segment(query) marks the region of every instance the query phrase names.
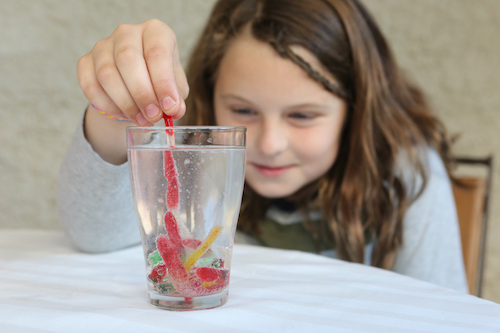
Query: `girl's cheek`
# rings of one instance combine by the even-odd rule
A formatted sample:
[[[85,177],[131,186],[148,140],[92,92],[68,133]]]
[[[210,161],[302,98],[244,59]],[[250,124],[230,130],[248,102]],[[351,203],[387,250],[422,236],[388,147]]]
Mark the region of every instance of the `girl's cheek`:
[[[247,152],[249,151],[253,151],[253,150],[255,146],[255,139],[256,137],[255,132],[252,126],[244,126],[247,128],[246,137],[246,144]]]
[[[337,154],[340,138],[340,134],[333,130],[327,129],[313,128],[313,129],[294,134],[295,141],[294,139],[296,149],[301,151],[304,158],[317,159],[328,158],[330,159],[332,154]]]

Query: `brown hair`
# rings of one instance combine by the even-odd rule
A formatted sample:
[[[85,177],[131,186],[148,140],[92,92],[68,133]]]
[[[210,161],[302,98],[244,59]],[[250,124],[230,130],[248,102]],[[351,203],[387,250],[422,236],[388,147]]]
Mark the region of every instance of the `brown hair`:
[[[187,113],[183,120],[185,124],[215,125],[213,105],[213,90],[219,64],[232,40],[248,25],[256,39],[270,44],[283,57],[293,61],[328,90],[347,101],[348,109],[337,160],[328,172],[318,180],[309,184],[287,199],[298,206],[304,217],[306,227],[317,241],[329,244],[336,249],[340,259],[363,263],[366,236],[374,237],[376,241],[372,255],[372,265],[384,268],[393,267],[396,251],[402,242],[402,221],[408,207],[424,188],[427,178],[421,154],[429,146],[435,148],[448,166],[451,162],[448,141],[442,124],[432,115],[421,91],[406,78],[398,67],[384,37],[371,16],[358,0],[220,0],[216,4],[206,27],[193,51],[187,70],[191,93],[187,101]],[[245,187],[238,228],[250,232],[256,232],[256,221],[262,217],[272,201],[255,193],[249,186]],[[337,83],[329,82],[289,49],[293,44],[309,50],[335,78]],[[321,209],[322,221],[318,227],[309,221],[309,212],[313,209]],[[409,162],[411,179],[401,173],[401,156]],[[419,192],[412,190],[419,179],[423,182]]]

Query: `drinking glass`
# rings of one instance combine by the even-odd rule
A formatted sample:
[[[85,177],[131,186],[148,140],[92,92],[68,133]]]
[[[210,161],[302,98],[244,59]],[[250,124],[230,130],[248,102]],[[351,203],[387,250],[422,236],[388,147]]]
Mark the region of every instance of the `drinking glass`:
[[[245,142],[246,129],[242,127],[154,127],[127,127],[128,157],[134,201],[139,223],[145,259],[148,291],[151,306],[170,310],[193,310],[211,308],[223,305],[227,301],[234,236],[242,197],[246,151]]]

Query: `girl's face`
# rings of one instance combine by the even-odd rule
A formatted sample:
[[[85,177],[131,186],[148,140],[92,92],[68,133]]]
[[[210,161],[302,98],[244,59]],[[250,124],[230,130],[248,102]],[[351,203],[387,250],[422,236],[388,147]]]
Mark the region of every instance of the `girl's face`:
[[[338,153],[342,128],[346,114],[346,102],[325,90],[322,85],[309,77],[306,72],[289,60],[279,56],[271,46],[255,39],[248,33],[244,33],[232,42],[221,62],[214,90],[214,103],[216,124],[220,126],[247,126],[247,150],[246,181],[256,192],[265,197],[276,198],[289,196],[328,171],[335,161]],[[329,79],[335,81],[312,54],[305,49],[298,47],[292,50],[300,56],[316,70]]]

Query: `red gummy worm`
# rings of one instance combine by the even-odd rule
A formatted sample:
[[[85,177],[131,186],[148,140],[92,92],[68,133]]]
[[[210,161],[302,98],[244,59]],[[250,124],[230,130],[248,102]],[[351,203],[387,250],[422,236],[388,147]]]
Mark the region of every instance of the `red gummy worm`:
[[[179,188],[178,175],[176,170],[175,163],[173,158],[172,151],[164,151],[164,171],[165,177],[168,181],[167,190],[167,194],[166,198],[167,202],[167,207],[170,209],[177,209],[179,205]]]
[[[169,116],[164,113],[163,116],[163,117],[165,124],[166,127],[174,127],[173,120],[172,116]],[[171,129],[167,129],[166,132],[167,134],[171,136],[173,135],[173,131]]]
[[[188,281],[188,276],[185,270],[182,262],[179,255],[172,244],[167,236],[162,234],[157,237],[156,243],[158,251],[159,252],[174,283],[183,283],[184,281]]]
[[[177,222],[174,216],[171,212],[167,212],[165,215],[164,219],[165,223],[165,227],[169,238],[174,248],[180,256],[181,253],[182,255],[183,249],[182,240],[179,234],[179,230]]]
[[[161,282],[162,279],[167,275],[165,263],[159,263],[158,265],[153,268],[149,276],[148,277],[153,281],[157,283]]]
[[[175,165],[174,159],[171,151],[164,151],[164,169],[165,177],[168,181],[167,190],[167,207],[171,209],[177,209],[179,202],[179,189],[178,176]],[[173,121],[172,117],[165,114],[163,114],[163,117],[166,127],[173,127]],[[172,129],[167,129],[166,134],[173,137],[173,133]]]
[[[199,278],[206,282],[212,282],[216,280],[216,279],[220,277],[222,278],[223,276],[223,271],[224,270],[215,268],[209,267],[201,267],[196,269],[196,273]]]

